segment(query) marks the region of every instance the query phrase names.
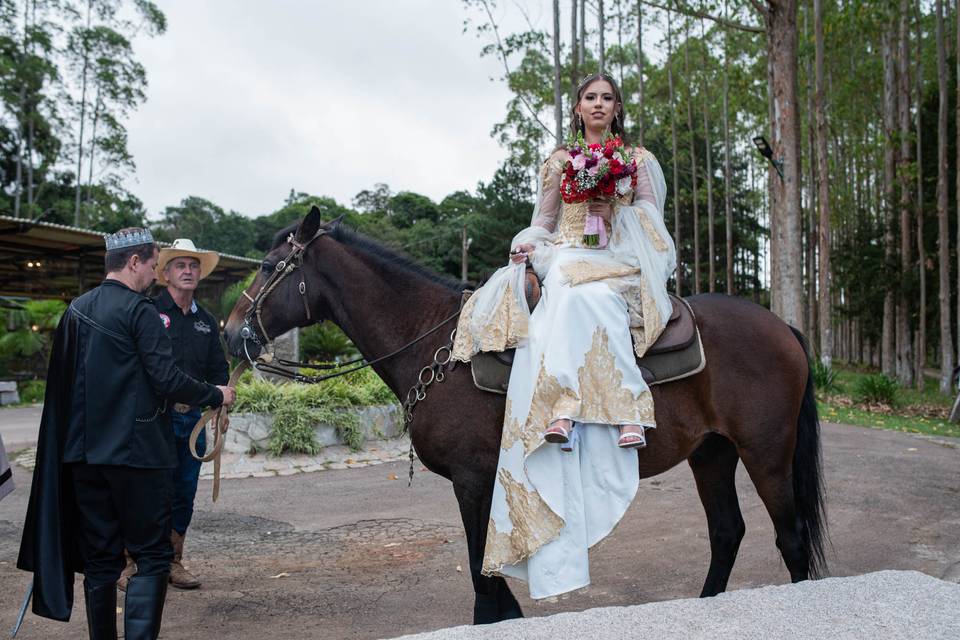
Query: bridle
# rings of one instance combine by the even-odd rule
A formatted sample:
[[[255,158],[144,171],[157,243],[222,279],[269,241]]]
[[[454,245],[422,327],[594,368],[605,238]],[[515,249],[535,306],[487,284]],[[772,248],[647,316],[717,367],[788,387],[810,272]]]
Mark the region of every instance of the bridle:
[[[292,248],[285,258],[278,262],[267,280],[253,298],[245,290],[241,293],[250,301],[251,305],[244,317],[240,333],[244,346],[244,353],[251,365],[256,367],[257,363],[249,354],[248,341],[252,341],[263,350],[272,342],[262,323],[262,308],[265,300],[283,280],[299,268],[301,277],[298,288],[308,321],[313,318],[307,296],[306,272],[302,267],[303,256],[308,246],[318,238],[327,233],[327,229],[320,227],[313,236],[303,243],[298,242],[293,232],[286,239]]]
[[[362,357],[342,363],[332,364],[319,364],[273,358],[267,349],[272,342],[262,323],[262,311],[265,300],[287,276],[300,268],[300,280],[298,288],[308,321],[312,319],[307,293],[306,273],[303,267],[304,253],[311,243],[329,231],[322,227],[303,244],[297,241],[293,232],[286,239],[292,248],[285,258],[277,263],[269,277],[254,297],[243,290],[243,295],[252,303],[245,315],[239,334],[243,341],[243,349],[249,365],[258,370],[288,378],[296,382],[311,384],[352,373],[396,356],[439,330],[461,314],[463,297],[457,311],[409,342],[388,354],[369,361]],[[444,368],[453,368],[452,354],[456,331],[454,327],[447,343],[436,350],[431,363],[420,370],[416,383],[408,391],[402,403],[403,417],[403,431],[409,432],[414,406],[426,398],[426,389],[435,382],[440,383],[445,379]],[[317,370],[340,369],[334,373],[315,376],[304,375],[297,370],[305,368]],[[248,347],[250,341],[260,347],[262,353],[256,359],[250,355]],[[413,478],[413,452],[411,439],[409,478]]]
[[[320,364],[282,359],[274,359],[267,349],[272,342],[262,323],[262,311],[265,300],[277,287],[283,279],[299,268],[301,277],[298,288],[308,321],[313,319],[307,295],[306,273],[303,268],[303,256],[308,246],[319,237],[327,233],[327,229],[321,228],[309,239],[303,243],[298,242],[292,232],[286,240],[293,247],[286,257],[277,263],[270,276],[252,298],[245,290],[241,293],[252,303],[244,317],[240,332],[243,343],[244,354],[252,367],[264,372],[282,376],[297,382],[310,384],[345,375],[383,361],[399,354],[440,329],[460,314],[460,309],[408,343],[388,354],[369,361],[362,357],[342,363],[330,364]],[[455,330],[448,344],[438,349],[434,355],[434,364],[447,365],[450,361]],[[310,376],[299,373],[300,368],[320,370],[341,369],[335,373],[318,376]],[[263,354],[254,359],[249,353],[248,342],[252,342],[261,348]],[[407,397],[422,400],[423,390],[414,393],[415,387]],[[423,368],[417,382],[423,382],[428,367]],[[438,382],[444,378],[440,371]]]

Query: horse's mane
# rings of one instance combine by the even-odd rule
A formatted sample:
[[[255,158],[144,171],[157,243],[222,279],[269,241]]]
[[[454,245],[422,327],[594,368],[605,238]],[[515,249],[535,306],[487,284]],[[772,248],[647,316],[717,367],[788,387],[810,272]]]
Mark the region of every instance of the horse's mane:
[[[463,291],[465,284],[451,277],[439,274],[419,264],[407,256],[394,249],[387,247],[375,240],[358,232],[339,221],[330,229],[327,235],[345,245],[360,251],[374,258],[377,262],[428,280],[453,291]],[[272,249],[276,248],[285,241],[291,233],[295,233],[300,223],[296,222],[281,230],[274,236]]]

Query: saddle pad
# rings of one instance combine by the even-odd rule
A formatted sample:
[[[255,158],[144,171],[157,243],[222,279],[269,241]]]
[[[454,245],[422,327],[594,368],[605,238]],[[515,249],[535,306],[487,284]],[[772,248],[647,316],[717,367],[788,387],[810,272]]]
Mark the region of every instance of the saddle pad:
[[[637,364],[647,384],[651,386],[686,378],[702,371],[706,364],[702,343],[693,312],[685,300],[671,296],[675,307],[668,328],[643,358],[637,358]],[[473,356],[470,363],[475,386],[481,390],[506,395],[514,353],[513,349],[502,352],[482,352]],[[666,335],[676,326],[677,330],[672,336]],[[660,344],[667,338],[666,346]]]

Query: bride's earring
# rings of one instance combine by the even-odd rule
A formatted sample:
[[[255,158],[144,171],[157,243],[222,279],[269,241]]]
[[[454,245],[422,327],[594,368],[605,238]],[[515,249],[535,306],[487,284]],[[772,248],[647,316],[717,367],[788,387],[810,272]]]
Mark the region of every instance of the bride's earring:
[[[578,128],[582,130],[583,128],[583,120],[581,114],[577,113],[576,115]]]

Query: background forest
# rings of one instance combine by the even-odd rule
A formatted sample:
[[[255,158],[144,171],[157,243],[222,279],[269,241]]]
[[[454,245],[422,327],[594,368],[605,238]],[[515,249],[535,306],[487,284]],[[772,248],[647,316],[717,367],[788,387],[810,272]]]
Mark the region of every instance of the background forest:
[[[134,40],[162,36],[167,25],[160,7],[146,0],[0,0],[0,214],[106,230],[147,223],[162,240],[188,236],[204,248],[257,258],[267,250],[274,233],[318,204],[328,219],[344,214],[346,222],[438,271],[477,282],[503,264],[511,236],[528,223],[533,205],[533,178],[543,158],[563,137],[578,79],[602,68],[617,78],[625,94],[627,138],[650,149],[662,164],[668,185],[667,224],[676,238],[681,262],[673,285],[684,295],[715,291],[750,297],[806,331],[821,361],[873,364],[904,386],[920,385],[924,368],[939,367],[944,390],[957,360],[960,274],[957,192],[960,181],[960,86],[960,16],[954,3],[907,0],[844,2],[829,0],[646,1],[642,0],[463,0],[465,32],[476,35],[477,55],[499,59],[512,97],[491,133],[507,152],[501,167],[472,192],[454,192],[437,202],[396,185],[374,184],[347,203],[293,189],[275,212],[255,217],[188,194],[162,211],[149,212],[127,187],[137,168],[126,144],[125,118],[144,100],[147,72],[134,56]],[[753,140],[761,135],[770,143],[771,162],[760,155]],[[521,14],[525,30],[504,30],[507,15]]]

